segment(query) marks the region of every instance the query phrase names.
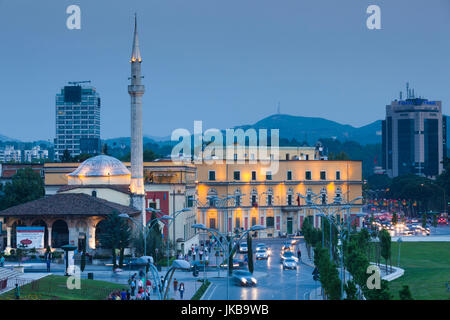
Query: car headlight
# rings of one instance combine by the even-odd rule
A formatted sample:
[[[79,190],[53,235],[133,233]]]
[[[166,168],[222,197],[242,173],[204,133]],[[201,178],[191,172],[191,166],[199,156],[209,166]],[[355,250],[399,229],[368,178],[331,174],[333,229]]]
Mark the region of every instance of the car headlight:
[[[252,277],[251,280],[252,282],[256,284],[257,282],[257,280],[256,279]]]
[[[246,282],[248,281],[244,278],[241,278],[241,282],[244,284],[248,283]]]

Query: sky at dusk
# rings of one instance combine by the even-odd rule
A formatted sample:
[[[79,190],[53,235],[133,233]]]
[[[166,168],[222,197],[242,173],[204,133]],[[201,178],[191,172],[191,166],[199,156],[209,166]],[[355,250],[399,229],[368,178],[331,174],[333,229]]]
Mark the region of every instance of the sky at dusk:
[[[26,141],[41,139],[53,141],[55,134],[55,96],[68,81],[91,80],[102,98],[101,138],[130,136],[130,100],[127,89],[130,65],[134,13],[137,12],[144,81],[146,92],[144,96],[144,135],[167,136],[176,128],[185,128],[193,132],[193,120],[203,120],[203,128],[223,128],[252,123],[277,112],[278,101],[283,114],[322,117],[342,123],[361,126],[384,117],[386,104],[398,97],[408,80],[418,96],[443,101],[443,112],[450,115],[450,0],[340,0],[151,0],[129,1],[85,0],[0,0],[0,134]],[[73,3],[81,7],[81,30],[68,30],[66,26],[66,8]],[[367,7],[373,3],[381,7],[381,30],[367,30]]]

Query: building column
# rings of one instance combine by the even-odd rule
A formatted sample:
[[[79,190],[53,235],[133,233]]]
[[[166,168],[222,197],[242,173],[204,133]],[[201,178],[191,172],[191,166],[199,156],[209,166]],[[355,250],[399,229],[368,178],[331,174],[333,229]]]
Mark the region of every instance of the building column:
[[[48,241],[48,245],[50,248],[51,250],[52,246],[52,227],[50,227],[47,225]]]
[[[11,249],[11,235],[12,227],[7,227],[7,245],[5,249],[7,250],[5,251],[9,253]]]
[[[92,222],[88,222],[87,232],[86,236],[87,248],[89,250],[94,250],[96,249],[95,244],[95,229],[96,231],[95,224]]]

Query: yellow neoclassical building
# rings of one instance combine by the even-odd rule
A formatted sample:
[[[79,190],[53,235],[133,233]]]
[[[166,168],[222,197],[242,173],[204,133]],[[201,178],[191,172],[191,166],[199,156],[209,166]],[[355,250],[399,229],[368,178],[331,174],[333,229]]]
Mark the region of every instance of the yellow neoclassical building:
[[[267,227],[257,236],[266,237],[275,237],[281,234],[294,234],[300,230],[306,216],[313,216],[314,226],[320,227],[320,218],[318,214],[322,212],[340,217],[354,215],[361,210],[362,203],[361,199],[355,200],[350,209],[344,209],[345,204],[362,195],[362,161],[294,160],[279,160],[277,172],[272,172],[262,163],[249,163],[197,164],[197,173],[198,221],[208,227],[217,229],[222,232],[227,232],[236,228],[246,229],[258,224]],[[238,196],[220,203],[213,201],[213,195],[222,198],[231,195]],[[313,208],[305,202],[309,198],[317,205]],[[355,223],[360,223],[358,218]]]

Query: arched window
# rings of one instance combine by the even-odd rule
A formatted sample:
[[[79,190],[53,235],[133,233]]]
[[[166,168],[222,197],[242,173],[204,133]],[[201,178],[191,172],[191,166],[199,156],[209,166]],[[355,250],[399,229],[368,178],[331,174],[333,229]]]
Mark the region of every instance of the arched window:
[[[93,189],[92,194],[93,197],[97,197],[97,192],[98,191],[94,190]]]
[[[321,190],[320,194],[321,196],[321,203],[322,205],[326,205],[327,203],[327,191],[325,187],[322,187]]]
[[[19,227],[25,227],[26,225],[22,220],[18,220],[12,224],[12,228],[11,233],[12,231],[11,244],[12,248],[17,248],[17,239],[16,228]]]
[[[109,248],[109,247],[103,240],[103,244],[102,242],[102,239],[104,239],[104,235],[106,232],[107,228],[107,224],[106,220],[102,220],[96,225],[95,232],[95,247],[98,248]]]
[[[52,248],[60,248],[64,245],[68,245],[69,243],[69,232],[67,223],[63,220],[57,220],[53,223],[52,228]]]
[[[237,188],[234,193],[235,197],[235,206],[237,207],[241,206],[241,194],[242,194],[240,189],[238,188]]]
[[[250,195],[251,199],[250,198],[252,206],[255,207],[258,205],[258,193],[256,189],[254,187],[251,191]]]
[[[217,191],[213,188],[212,188],[208,190],[207,197],[208,203],[210,207],[215,207],[216,201],[215,197],[217,197]]]
[[[268,206],[271,206],[273,203],[273,189],[271,188],[269,188],[267,192],[267,196],[266,201]]]

